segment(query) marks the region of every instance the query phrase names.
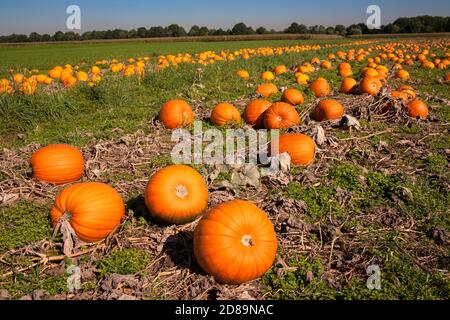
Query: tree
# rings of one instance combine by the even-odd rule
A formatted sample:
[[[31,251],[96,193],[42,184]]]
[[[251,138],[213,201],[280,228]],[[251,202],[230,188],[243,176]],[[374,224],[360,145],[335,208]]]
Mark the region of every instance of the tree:
[[[141,27],[137,29],[137,37],[141,38],[145,38],[147,35],[147,29],[145,27]]]
[[[345,36],[347,33],[345,26],[341,25],[336,25],[335,28],[336,33],[340,35]]]
[[[112,31],[112,38],[115,39],[126,39],[128,36],[128,31],[119,29],[116,29]]]
[[[187,36],[185,29],[177,24],[172,24],[166,28],[170,36],[175,37],[180,37]]]
[[[159,26],[155,27],[152,27],[148,30],[147,35],[149,37],[164,37],[169,36],[167,29],[162,27],[163,26]]]
[[[332,27],[328,27],[326,30],[326,34],[330,35],[334,35],[335,33],[335,29]]]
[[[209,35],[209,29],[205,26],[204,26],[200,28],[199,31],[199,36],[205,36]]]
[[[199,30],[200,30],[199,26],[195,25],[193,25],[188,33],[188,36],[199,36]]]
[[[231,31],[233,35],[242,35],[253,34],[255,33],[253,29],[251,27],[247,27],[243,22],[236,24]]]
[[[137,30],[135,29],[133,29],[129,31],[128,34],[128,38],[133,39],[138,37],[137,34]],[[147,36],[147,33],[146,34]]]
[[[48,34],[44,34],[43,36],[42,34],[41,41],[46,42],[52,41],[51,40],[51,36]]]
[[[216,36],[222,36],[230,34],[226,31],[220,28],[211,33]]]
[[[362,33],[361,27],[357,25],[354,24],[350,26],[347,29],[347,34],[350,35],[361,35]]]
[[[259,34],[266,34],[268,33],[266,28],[265,28],[261,26],[261,28],[260,26],[257,30],[256,28],[256,33]]]
[[[76,34],[73,32],[66,32],[64,36],[66,42],[67,41],[74,41],[78,39],[77,34]]]
[[[42,36],[39,34],[35,32],[32,32],[29,36],[29,38],[28,36],[30,42],[38,42],[42,41]]]
[[[53,40],[56,41],[65,41],[65,34],[61,31],[57,31],[53,36]]]
[[[299,29],[299,25],[295,22],[291,24],[285,31],[285,33],[293,34],[297,34]]]

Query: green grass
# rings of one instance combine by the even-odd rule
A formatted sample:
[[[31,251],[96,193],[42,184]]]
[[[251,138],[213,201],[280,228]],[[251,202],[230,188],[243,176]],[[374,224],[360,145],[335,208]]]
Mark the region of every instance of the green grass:
[[[108,257],[104,258],[98,262],[97,267],[99,271],[100,277],[104,277],[106,275],[114,273],[124,275],[129,275],[137,273],[143,270],[147,265],[150,259],[147,253],[140,250],[134,249],[121,249],[115,251]]]
[[[50,210],[50,206],[43,206],[28,202],[22,202],[12,207],[0,207],[0,253],[12,249],[21,247],[25,245],[51,236],[52,229],[49,214]]]

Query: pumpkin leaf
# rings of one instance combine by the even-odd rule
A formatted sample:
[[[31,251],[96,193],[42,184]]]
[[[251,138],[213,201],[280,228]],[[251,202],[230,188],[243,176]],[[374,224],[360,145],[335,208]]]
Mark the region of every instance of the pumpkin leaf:
[[[344,115],[341,121],[341,125],[348,128],[353,128],[353,126],[356,130],[360,130],[361,128],[360,122],[355,118],[351,116],[346,114],[347,115]]]
[[[321,146],[322,145],[326,142],[327,138],[326,137],[325,132],[322,126],[321,125],[317,125],[314,130],[313,137],[313,138],[317,145]]]

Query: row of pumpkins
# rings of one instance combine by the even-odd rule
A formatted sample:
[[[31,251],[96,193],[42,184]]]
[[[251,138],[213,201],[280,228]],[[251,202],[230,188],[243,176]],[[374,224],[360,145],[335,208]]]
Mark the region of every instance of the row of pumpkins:
[[[241,284],[260,277],[272,266],[277,252],[277,240],[273,225],[264,212],[251,202],[242,200],[234,200],[217,205],[204,213],[208,206],[208,188],[201,174],[191,167],[183,165],[171,165],[158,171],[150,178],[144,194],[145,202],[149,212],[155,220],[163,225],[175,224],[180,225],[190,222],[203,215],[194,232],[194,254],[198,263],[203,270],[210,274],[219,282],[227,284]],[[63,218],[68,220],[80,240],[89,243],[101,241],[119,226],[125,213],[125,205],[123,199],[113,187],[99,182],[83,182],[69,185],[57,195],[51,210],[51,218],[55,228]],[[30,161],[35,179],[58,185],[76,182],[84,176],[84,159],[80,151],[73,146],[62,144],[54,144],[42,148],[33,153]],[[231,264],[223,265],[223,257],[230,258]]]

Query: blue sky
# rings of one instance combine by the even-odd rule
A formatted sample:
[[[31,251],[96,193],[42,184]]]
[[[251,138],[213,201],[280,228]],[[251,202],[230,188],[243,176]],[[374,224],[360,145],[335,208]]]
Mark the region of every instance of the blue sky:
[[[66,31],[67,5],[76,4],[81,7],[82,17],[82,32],[93,30],[102,30],[118,28],[127,29],[160,25],[166,26],[172,23],[177,23],[188,29],[194,24],[217,28],[230,28],[236,23],[241,21],[256,28],[262,26],[279,30],[286,28],[293,21],[309,25],[322,24],[326,26],[340,24],[348,25],[354,23],[363,22],[367,19],[366,8],[371,4],[378,4],[382,10],[382,24],[390,23],[399,16],[434,15],[450,16],[450,0],[435,0],[431,1],[417,0],[398,0],[394,1],[376,0],[369,1],[359,0],[345,0],[333,1],[317,0],[311,1],[289,0],[229,0],[225,1],[205,0],[194,1],[182,0],[157,1],[131,0],[96,0],[47,0],[21,0],[19,1],[0,1],[0,34],[22,33],[27,34],[33,31],[41,33],[53,33],[59,30]]]

